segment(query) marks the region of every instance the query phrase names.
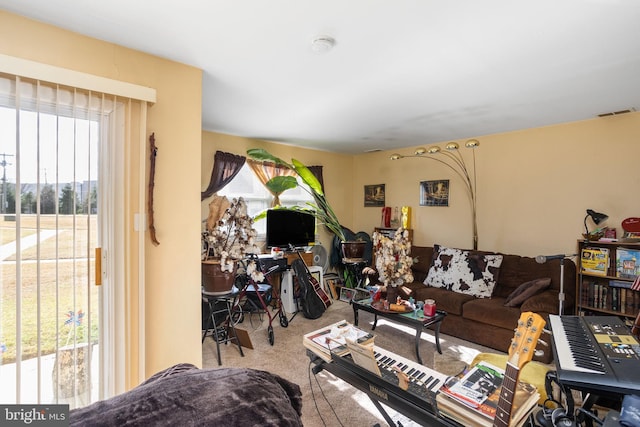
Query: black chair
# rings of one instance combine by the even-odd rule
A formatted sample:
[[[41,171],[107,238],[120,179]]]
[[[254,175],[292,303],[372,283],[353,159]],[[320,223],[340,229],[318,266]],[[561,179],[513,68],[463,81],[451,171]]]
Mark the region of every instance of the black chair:
[[[204,302],[203,309],[207,310],[206,317],[206,324],[204,324],[202,341],[203,343],[206,336],[212,325],[213,328],[212,338],[216,341],[218,365],[222,364],[221,360],[220,343],[222,340],[225,344],[231,340],[235,340],[238,346],[241,356],[244,356],[232,319],[231,310],[239,293],[237,288],[234,286],[230,292],[223,294],[211,294],[202,289],[202,301]]]

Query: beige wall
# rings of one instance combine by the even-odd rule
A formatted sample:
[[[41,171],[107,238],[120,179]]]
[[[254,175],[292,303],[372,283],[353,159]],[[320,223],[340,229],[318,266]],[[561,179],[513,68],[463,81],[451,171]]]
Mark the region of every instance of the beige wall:
[[[637,138],[640,133],[640,112],[629,114],[506,133],[476,137],[481,145],[476,149],[479,249],[531,256],[542,254],[575,253],[582,230],[587,208],[608,214],[610,218],[603,225],[617,228],[618,235],[622,235],[621,222],[627,217],[640,216],[640,200],[635,196],[636,188],[640,188],[640,174],[637,164],[640,148]],[[386,184],[386,206],[411,206],[415,243],[419,245],[439,244],[465,248],[472,248],[472,233],[470,205],[462,182],[451,170],[433,160],[409,158],[395,161],[389,159],[391,153],[412,154],[416,147],[351,156],[335,154],[207,132],[203,132],[203,146],[201,188],[207,187],[216,149],[244,155],[247,148],[263,147],[286,160],[296,156],[306,164],[323,164],[327,195],[342,222],[354,231],[372,232],[380,223],[380,208],[364,207],[364,185]],[[419,207],[419,181],[449,179],[451,187],[449,207]],[[472,159],[470,150],[463,148],[462,152],[471,170]],[[206,218],[207,201],[201,205],[201,218]],[[589,220],[589,230],[596,226]]]
[[[45,25],[0,11],[0,53],[155,88],[157,92],[157,103],[148,109],[148,134],[155,133],[158,149],[154,195],[155,225],[160,245],[155,247],[146,236],[146,296],[145,300],[146,342],[144,350],[147,376],[175,363],[188,362],[201,365],[199,285],[200,278],[199,245],[199,196],[196,190],[200,182],[199,161],[201,154],[201,70]],[[128,291],[132,296],[136,295],[136,235],[133,230],[133,214],[138,211],[137,206],[129,206],[126,214],[127,228],[123,231],[128,242]],[[127,337],[117,337],[120,343],[128,342],[133,346],[128,349],[129,374],[127,383],[129,387],[138,384],[137,359],[138,353],[135,347],[137,311],[133,308],[127,321]],[[137,167],[129,171],[128,196],[137,194]],[[134,154],[138,147],[128,147]],[[136,305],[135,298],[127,302]],[[127,160],[135,162],[135,157]]]
[[[637,137],[640,133],[640,112],[624,115],[477,137],[481,144],[476,150],[479,249],[531,256],[543,254],[574,253],[584,228],[583,221],[588,208],[610,215],[604,225],[617,228],[618,236],[622,234],[621,221],[626,218],[640,215],[640,200],[635,195],[635,189],[640,187],[640,173],[637,166],[640,150]],[[470,206],[462,181],[450,170],[436,161],[410,158],[394,161],[389,160],[391,153],[412,154],[417,147],[351,156],[335,154],[207,132],[203,132],[201,189],[207,187],[216,149],[244,155],[247,148],[262,147],[286,160],[296,157],[304,163],[323,165],[326,190],[330,201],[343,223],[354,231],[372,232],[380,223],[380,208],[364,207],[364,185],[386,184],[386,206],[411,206],[415,243],[419,245],[439,244],[465,248],[473,247]],[[451,193],[448,207],[428,207],[419,205],[419,181],[450,179]],[[471,170],[472,159],[470,150],[463,148],[462,152]],[[201,205],[201,218],[206,218],[207,201]],[[596,226],[589,220],[589,230]]]
[[[640,216],[640,199],[636,196],[640,183],[638,160],[640,156],[640,112],[623,115],[493,135],[476,137],[481,145],[476,149],[479,249],[533,256],[541,254],[574,253],[583,229],[583,220],[588,208],[608,214],[610,218],[602,224],[617,228],[618,236],[622,234],[621,221],[627,217]],[[417,147],[355,156],[353,212],[355,228],[370,230],[380,222],[380,208],[363,208],[363,185],[385,183],[387,206],[411,205],[415,244],[422,245],[440,244],[468,248],[472,247],[470,206],[460,179],[454,176],[452,171],[432,160],[411,158],[394,161],[389,160],[391,153],[412,154]],[[419,181],[450,179],[451,191],[449,207],[419,207]],[[469,149],[461,149],[467,161],[471,160]],[[588,220],[590,230],[596,226]],[[466,140],[459,140],[462,146]]]

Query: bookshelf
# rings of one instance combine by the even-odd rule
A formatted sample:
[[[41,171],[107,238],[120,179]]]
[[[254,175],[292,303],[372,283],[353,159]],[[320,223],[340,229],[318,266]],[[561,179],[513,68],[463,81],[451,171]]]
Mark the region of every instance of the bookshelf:
[[[640,310],[640,292],[630,289],[636,276],[640,273],[640,243],[592,241],[578,240],[578,275],[576,292],[577,298],[577,314],[584,315],[615,315],[627,318],[635,318]]]

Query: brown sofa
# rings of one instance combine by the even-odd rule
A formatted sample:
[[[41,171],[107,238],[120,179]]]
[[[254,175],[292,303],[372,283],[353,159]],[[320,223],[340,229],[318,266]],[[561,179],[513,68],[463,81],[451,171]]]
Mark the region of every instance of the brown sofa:
[[[434,247],[412,246],[411,256],[417,259],[417,263],[413,265],[414,282],[404,285],[411,290],[411,295],[417,300],[434,299],[438,309],[445,310],[448,314],[441,326],[441,332],[507,353],[521,312],[530,311],[540,314],[546,321],[549,313],[557,314],[560,288],[560,260],[556,259],[543,263],[536,262],[535,258],[504,254],[497,276],[496,285],[490,298],[479,298],[441,288],[430,287],[422,283],[427,276],[433,260]],[[523,283],[543,278],[551,278],[551,284],[548,288],[528,298],[518,307],[505,307],[506,298]],[[572,314],[575,300],[576,266],[571,260],[564,260],[564,291],[565,295],[564,314]],[[552,338],[544,333],[541,337],[549,346],[538,344],[537,349],[545,351],[543,355],[533,359],[549,364],[553,358],[551,346]],[[481,254],[492,254],[488,252],[477,251]]]

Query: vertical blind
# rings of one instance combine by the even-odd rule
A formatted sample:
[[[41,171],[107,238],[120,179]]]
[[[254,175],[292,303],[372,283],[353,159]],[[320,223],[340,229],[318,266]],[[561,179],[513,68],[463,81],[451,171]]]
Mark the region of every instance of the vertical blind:
[[[114,320],[126,314],[116,312],[117,302],[125,299],[122,261],[112,260],[105,269],[112,273],[104,288],[94,286],[95,270],[94,249],[100,244],[122,249],[124,244],[115,231],[100,237],[99,211],[108,212],[107,221],[123,226],[110,205],[122,206],[125,202],[113,200],[116,169],[124,168],[115,157],[114,145],[126,147],[133,134],[145,141],[146,102],[11,74],[0,74],[0,166],[2,170],[0,209],[2,256],[0,271],[0,380],[3,385],[0,400],[7,403],[69,403],[72,407],[81,406],[123,390],[126,359],[122,348],[116,349],[116,338],[125,335],[123,323]],[[6,69],[5,64],[0,61],[0,70]]]

